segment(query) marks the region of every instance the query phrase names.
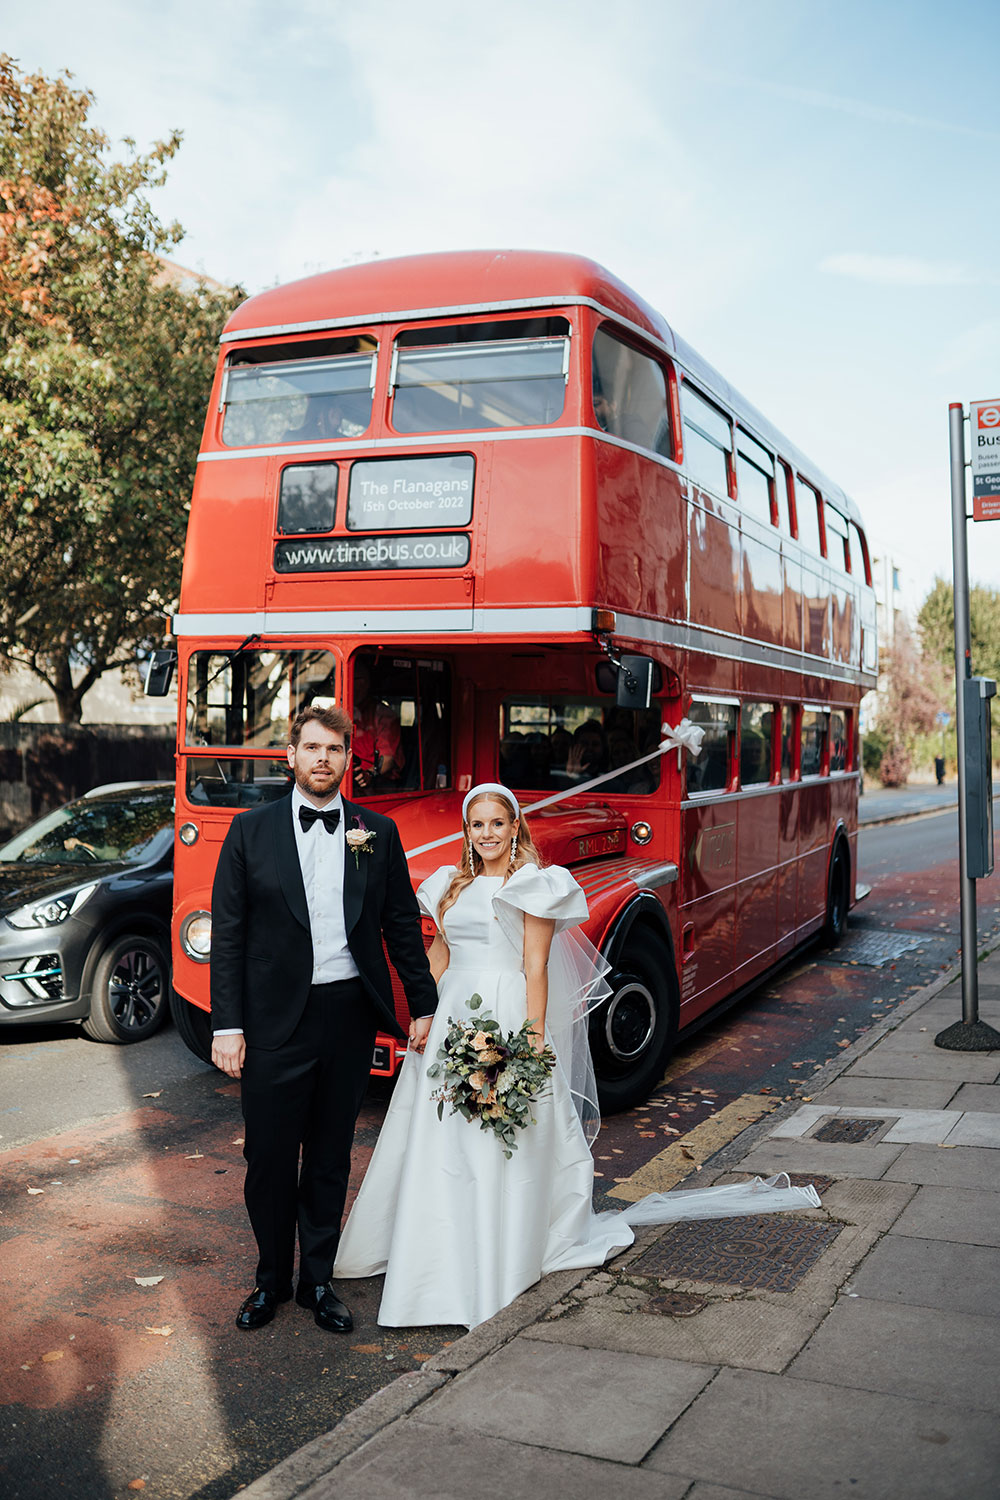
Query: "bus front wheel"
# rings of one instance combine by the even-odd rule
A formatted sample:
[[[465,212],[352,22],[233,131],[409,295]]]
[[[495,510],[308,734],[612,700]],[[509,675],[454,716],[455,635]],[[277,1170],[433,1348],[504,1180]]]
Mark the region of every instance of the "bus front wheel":
[[[172,988],[170,994],[170,1011],[176,1029],[181,1039],[192,1053],[205,1063],[211,1064],[212,1031],[211,1020],[209,1013],[187,1001]]]
[[[641,931],[629,937],[617,963],[608,976],[612,996],[595,1010],[590,1019],[590,1040],[601,1110],[613,1114],[643,1102],[662,1076],[674,1044],[677,1028],[677,1010],[669,977],[673,963],[665,943],[651,932]]]

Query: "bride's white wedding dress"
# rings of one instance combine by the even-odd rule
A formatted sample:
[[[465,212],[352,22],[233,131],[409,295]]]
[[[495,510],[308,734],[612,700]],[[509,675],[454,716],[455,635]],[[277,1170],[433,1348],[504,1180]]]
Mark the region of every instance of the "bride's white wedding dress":
[[[585,1024],[571,1025],[602,975],[597,954],[593,963],[565,953],[573,938],[557,936],[587,918],[585,894],[566,869],[523,866],[509,878],[477,876],[444,915],[444,929],[450,952],[449,966],[438,985],[439,1000],[424,1054],[406,1054],[372,1159],[343,1233],[333,1273],[340,1280],[386,1274],[378,1320],[383,1326],[478,1325],[551,1271],[597,1266],[634,1241],[632,1224],[762,1213],[820,1205],[813,1188],[789,1188],[787,1178],[651,1195],[619,1212],[592,1212],[593,1160],[568,1080],[572,1042],[586,1043]],[[517,1148],[508,1160],[496,1136],[446,1107],[440,1122],[432,1092],[441,1083],[426,1076],[451,1022],[493,1015],[504,1032],[519,1029],[527,1017],[522,937],[525,913],[554,920],[556,933],[550,958],[546,1036],[559,1058],[546,1092],[533,1104],[536,1123],[517,1133]],[[438,921],[437,908],[454,872],[443,866],[417,892],[421,908]],[[470,1012],[468,1001],[478,992],[483,1008]]]
[[[517,1133],[517,1150],[507,1159],[496,1136],[446,1109],[440,1122],[431,1093],[440,1082],[426,1076],[450,1023],[492,1014],[504,1032],[520,1028],[527,1016],[523,966],[523,913],[556,920],[557,930],[578,924],[588,915],[584,894],[565,868],[524,866],[507,880],[479,875],[448,910],[443,921],[451,959],[438,987],[440,997],[424,1055],[406,1054],[372,1159],[342,1236],[334,1272],[338,1279],[386,1273],[378,1322],[388,1326],[447,1324],[473,1326],[492,1316],[545,1274],[562,1269],[600,1265],[612,1251],[632,1244],[633,1231],[618,1215],[603,1221],[592,1214],[593,1159],[561,1066],[555,1067],[550,1086],[533,1106],[536,1123]],[[423,909],[433,916],[454,871],[444,866],[422,885],[417,895]],[[471,1013],[468,1000],[478,992],[483,1009]]]

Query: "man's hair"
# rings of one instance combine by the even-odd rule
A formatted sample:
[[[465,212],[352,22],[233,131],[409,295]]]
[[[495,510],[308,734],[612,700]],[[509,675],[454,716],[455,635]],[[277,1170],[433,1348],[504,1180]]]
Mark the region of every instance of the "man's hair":
[[[350,751],[353,723],[350,715],[341,706],[322,707],[307,705],[299,713],[293,722],[290,731],[290,743],[293,748],[297,748],[304,726],[311,721],[316,721],[329,731],[343,734],[346,749]]]

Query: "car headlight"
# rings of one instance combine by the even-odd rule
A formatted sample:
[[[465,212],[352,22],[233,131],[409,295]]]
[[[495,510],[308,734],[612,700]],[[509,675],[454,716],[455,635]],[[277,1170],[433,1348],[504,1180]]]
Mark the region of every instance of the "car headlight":
[[[207,963],[210,957],[211,947],[212,922],[211,913],[204,910],[197,910],[185,917],[181,924],[179,934],[181,946],[186,955],[194,961],[200,963]]]
[[[12,926],[18,929],[43,928],[58,925],[77,912],[93,894],[99,883],[94,882],[85,886],[25,905],[8,914],[5,919]]]

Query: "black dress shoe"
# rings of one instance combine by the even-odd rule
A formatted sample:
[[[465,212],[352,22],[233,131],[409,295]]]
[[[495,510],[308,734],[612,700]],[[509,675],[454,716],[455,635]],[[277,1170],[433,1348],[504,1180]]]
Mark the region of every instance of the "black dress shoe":
[[[264,1326],[274,1318],[277,1305],[290,1299],[290,1292],[281,1295],[255,1287],[253,1292],[245,1299],[236,1318],[236,1326],[241,1329],[254,1329]]]
[[[296,1303],[313,1311],[315,1321],[318,1326],[328,1331],[347,1332],[353,1330],[353,1318],[346,1306],[337,1296],[331,1283],[316,1286],[300,1283],[296,1292]]]

